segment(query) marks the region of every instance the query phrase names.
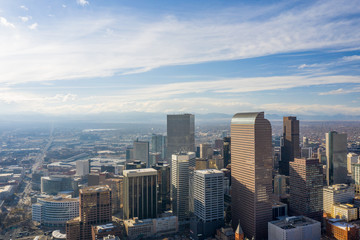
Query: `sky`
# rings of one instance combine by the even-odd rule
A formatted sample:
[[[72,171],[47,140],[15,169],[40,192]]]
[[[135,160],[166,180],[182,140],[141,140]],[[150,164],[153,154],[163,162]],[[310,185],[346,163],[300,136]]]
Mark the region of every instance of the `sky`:
[[[43,114],[56,117],[61,116],[142,112],[151,113],[178,113],[189,112],[197,114],[218,113],[233,114],[237,112],[256,111],[282,115],[327,116],[340,116],[345,120],[349,117],[360,116],[360,0],[294,1],[258,1],[208,0],[204,1],[128,0],[59,0],[51,1],[29,0],[0,0],[0,109],[3,115],[22,114]]]

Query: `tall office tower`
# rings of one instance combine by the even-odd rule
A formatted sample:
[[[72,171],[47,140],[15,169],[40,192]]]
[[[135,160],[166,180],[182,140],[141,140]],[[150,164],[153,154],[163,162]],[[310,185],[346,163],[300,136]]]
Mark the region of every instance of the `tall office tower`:
[[[231,150],[232,200],[232,226],[234,230],[240,222],[246,237],[260,239],[266,238],[268,222],[272,220],[272,205],[270,201],[270,197],[272,192],[272,132],[270,122],[264,116],[263,112],[255,113],[238,113],[234,115],[231,121]]]
[[[154,167],[160,160],[161,162],[161,153],[159,152],[153,152],[149,153],[149,167]]]
[[[283,175],[289,176],[289,162],[293,161],[294,159],[300,157],[299,140],[299,120],[296,119],[296,117],[290,116],[288,117],[283,117],[283,145],[281,155],[281,160],[279,163],[279,173]]]
[[[107,185],[111,188],[112,192],[112,213],[115,214],[120,212],[122,208],[123,204],[122,200],[123,192],[123,178],[122,176],[119,178],[108,178],[103,181],[103,183]]]
[[[224,141],[223,139],[215,139],[215,148],[221,151],[219,152],[222,154],[223,151]]]
[[[326,213],[328,217],[334,217],[336,216],[332,216],[333,208],[333,207],[335,203],[352,203],[355,197],[354,187],[353,186],[349,186],[346,184],[335,184],[337,185],[327,186],[323,188],[323,212]]]
[[[334,131],[330,131],[329,133],[326,133],[326,146],[327,168],[327,172],[326,177],[327,181],[327,185],[341,184],[346,183],[347,179],[347,134],[340,134]]]
[[[158,181],[157,183],[158,187],[158,212],[159,214],[163,213],[171,208],[170,203],[170,166],[167,164],[162,163],[164,162],[158,162],[154,168],[155,170],[156,168],[158,175],[157,179]]]
[[[352,164],[355,164],[359,162],[359,155],[355,153],[352,152],[347,154],[347,167],[348,173],[352,174]]]
[[[214,153],[212,146],[211,148],[211,144],[200,144],[200,158],[207,159],[211,159],[213,156],[213,151]]]
[[[355,191],[358,195],[360,192],[360,163],[355,163],[353,164],[352,165],[352,180],[354,184],[355,190]]]
[[[322,214],[323,198],[322,194],[323,188],[323,172],[322,165],[318,159],[295,158],[293,162],[290,162],[290,189],[289,210],[295,215],[303,215],[317,220],[321,220]]]
[[[126,162],[130,162],[134,160],[134,151],[133,147],[127,147],[126,152]]]
[[[146,166],[149,167],[149,142],[145,141],[139,141],[137,140],[133,142],[134,159],[137,160],[139,160],[146,163]]]
[[[224,173],[218,170],[211,170],[196,170],[194,173],[194,196],[190,196],[194,198],[194,213],[195,217],[191,221],[191,231],[192,239],[204,239],[211,236],[215,234],[216,230],[223,226],[224,222],[224,193],[223,189],[224,179]],[[201,238],[197,237],[201,235]]]
[[[90,172],[90,161],[88,160],[79,160],[77,161],[76,162],[76,175],[79,176],[85,176],[89,174]]]
[[[323,147],[319,147],[317,150],[317,157],[322,164],[326,166],[327,162],[326,153],[326,149]]]
[[[178,216],[178,219],[180,223],[188,219],[189,215],[189,168],[195,160],[195,152],[189,152],[187,153],[180,153],[172,155],[171,178],[171,192],[172,208],[174,215]]]
[[[156,218],[157,214],[157,171],[152,168],[143,168],[145,169],[123,170],[124,180],[123,186],[124,194],[124,219],[136,218],[141,219]]]
[[[223,155],[224,161],[224,167],[228,167],[226,166],[231,163],[231,137],[224,137]]]
[[[91,225],[103,224],[111,222],[112,218],[112,204],[111,189],[106,185],[99,185],[97,186],[87,187],[80,189],[79,208],[79,217],[71,220],[67,221],[66,226],[67,240],[85,240],[92,239],[91,230]]]
[[[165,157],[166,139],[166,137],[162,135],[158,134],[160,135],[153,134],[152,136],[151,143],[151,152],[156,153],[161,153],[161,159],[164,159]]]
[[[172,154],[183,152],[191,152],[195,151],[195,119],[194,115],[190,114],[182,114],[178,115],[167,115],[167,156],[168,161],[172,160]]]

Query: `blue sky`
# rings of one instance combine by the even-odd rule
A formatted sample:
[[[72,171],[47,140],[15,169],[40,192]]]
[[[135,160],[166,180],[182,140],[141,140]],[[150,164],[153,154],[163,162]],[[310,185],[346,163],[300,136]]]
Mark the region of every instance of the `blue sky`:
[[[263,111],[276,114],[331,115],[360,116],[360,1],[213,1],[168,1],[70,0],[66,1],[14,0],[0,0],[0,108],[3,114],[38,113],[58,116],[63,115],[140,112],[169,113],[181,112],[204,113],[225,113],[230,114],[243,111]]]

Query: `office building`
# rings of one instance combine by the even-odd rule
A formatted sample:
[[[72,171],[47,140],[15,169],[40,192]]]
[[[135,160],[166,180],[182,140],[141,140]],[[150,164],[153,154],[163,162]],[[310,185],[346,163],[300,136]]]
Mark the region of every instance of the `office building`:
[[[161,155],[161,159],[162,161],[165,157],[166,147],[166,136],[165,136],[158,134],[154,134],[152,135],[151,144],[151,152],[156,153],[160,153]]]
[[[287,217],[288,215],[288,208],[287,204],[281,202],[273,201],[272,206],[272,220],[279,220],[280,218]]]
[[[354,184],[355,190],[356,193],[360,193],[360,163],[354,163],[356,164],[352,164],[352,179]]]
[[[354,206],[356,205],[351,204],[347,203],[349,204],[335,204],[333,205],[333,209],[332,216],[334,216],[334,218],[341,219],[342,219],[348,222],[353,221],[358,219],[358,207]]]
[[[312,158],[313,156],[312,148],[310,147],[302,147],[301,150],[301,155],[300,153],[301,158]]]
[[[223,186],[224,172],[217,170],[210,169],[208,170],[196,170],[194,173],[194,196],[190,196],[194,198],[194,213],[195,217],[191,221],[191,235],[192,239],[204,239],[211,236],[215,235],[217,229],[224,225],[224,197]]]
[[[66,191],[69,192],[69,191],[74,192],[74,195],[77,195],[78,189],[78,181],[72,180],[74,179],[70,176],[60,175],[52,175],[54,176],[41,177],[41,193],[45,194],[56,195],[60,192]]]
[[[137,218],[141,219],[156,218],[157,214],[157,171],[152,168],[147,168],[143,169],[124,170],[124,184],[123,188],[124,192],[124,219]]]
[[[224,161],[224,167],[227,167],[231,162],[231,138],[229,137],[224,137],[223,155]]]
[[[327,167],[327,185],[342,184],[347,183],[347,134],[340,134],[334,131],[330,131],[329,133],[326,133],[326,145]]]
[[[292,217],[288,217],[282,220],[273,221],[268,223],[268,240],[320,240],[321,236],[321,223],[310,218],[302,216],[294,216]]]
[[[92,236],[92,240],[102,240],[109,235],[117,236],[121,236],[122,234],[122,228],[120,225],[120,224],[113,222],[110,223],[97,225],[92,226],[91,229]]]
[[[158,178],[157,176],[158,194],[158,213],[160,214],[171,209],[170,200],[170,166],[167,164],[162,163],[164,162],[160,162],[153,168],[157,170]]]
[[[213,156],[213,152],[214,152],[212,147],[211,144],[206,144],[202,143],[204,144],[200,144],[200,158],[205,159],[211,159]]]
[[[289,176],[276,174],[274,177],[274,181],[273,179],[274,185],[273,190],[274,188],[274,194],[278,199],[287,198],[289,195]]]
[[[43,198],[38,198],[36,203],[32,205],[32,217],[33,221],[37,221],[42,225],[48,227],[65,227],[66,221],[74,218],[79,216],[79,199],[70,197],[72,195],[61,195],[57,196]]]
[[[161,162],[162,157],[161,159],[161,153],[159,152],[153,152],[149,153],[149,167],[154,167],[160,160]]]
[[[134,160],[131,162],[126,163],[126,167],[125,165],[126,170],[137,169],[146,168],[146,163],[144,162],[139,161],[141,160]]]
[[[224,140],[222,139],[215,139],[214,148],[220,151],[221,156],[222,155],[224,143]]]
[[[290,189],[289,208],[290,212],[294,215],[302,215],[313,218],[320,221],[322,217],[323,195],[322,197],[323,185],[323,172],[322,165],[317,158],[315,159],[295,158],[293,162],[290,162]]]
[[[133,147],[127,147],[126,152],[126,161],[127,163],[133,161],[134,159],[134,151]]]
[[[327,186],[323,188],[323,209],[324,213],[326,213],[327,217],[335,217],[331,215],[334,213],[333,212],[333,208],[334,204],[341,203],[343,204],[350,203],[354,200],[355,197],[354,188],[345,184],[336,184],[338,185]]]
[[[107,185],[109,186],[112,192],[112,214],[115,214],[120,212],[123,207],[123,176],[116,178],[108,178],[103,181],[102,184]]]
[[[195,152],[189,152],[187,153],[172,154],[171,179],[171,191],[172,209],[173,213],[177,216],[180,224],[185,221],[189,219],[189,179],[190,177],[189,168],[195,160]]]
[[[270,201],[272,190],[272,132],[270,123],[265,117],[262,111],[257,113],[239,113],[234,115],[231,121],[231,172],[232,178],[231,182],[232,186],[232,225],[235,230],[239,221],[246,237],[258,239],[266,238],[267,234],[267,223],[272,220],[272,205]]]
[[[139,160],[143,162],[145,162],[147,167],[151,167],[149,165],[149,142],[145,141],[138,141],[138,140],[133,142],[133,152],[134,158],[135,160]]]
[[[194,115],[190,114],[180,114],[178,115],[167,115],[167,149],[166,153],[168,162],[172,160],[172,154],[183,152],[191,152],[195,151],[195,119]]]
[[[360,163],[359,162],[359,155],[355,153],[351,153],[353,152],[347,154],[347,167],[348,173],[352,174],[352,164]]]
[[[79,176],[83,177],[84,176],[88,175],[90,172],[90,162],[87,158],[87,160],[80,160],[76,161],[76,175]]]
[[[287,117],[283,117],[283,145],[281,155],[281,160],[279,163],[279,173],[283,175],[289,176],[289,163],[295,159],[293,158],[298,158],[300,157],[299,134],[299,120],[297,120],[295,116],[291,116]]]
[[[322,163],[325,167],[327,163],[326,150],[324,147],[319,147],[317,150],[317,157],[321,163]]]
[[[91,226],[96,225],[110,223],[112,220],[112,204],[111,189],[106,185],[100,185],[96,186],[87,187],[80,189],[79,208],[79,217],[73,219],[66,222],[66,234],[68,240],[87,240],[92,238]]]

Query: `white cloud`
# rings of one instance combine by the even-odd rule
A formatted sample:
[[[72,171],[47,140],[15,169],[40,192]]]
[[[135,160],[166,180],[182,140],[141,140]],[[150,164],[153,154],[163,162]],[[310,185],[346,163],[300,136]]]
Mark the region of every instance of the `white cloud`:
[[[344,94],[355,93],[360,92],[360,87],[355,87],[351,89],[345,89],[341,88],[327,92],[322,92],[318,94],[320,95],[337,95]]]
[[[360,24],[360,18],[346,18],[347,14],[360,13],[359,4],[352,2],[343,5],[338,1],[321,1],[304,8],[295,8],[271,17],[266,16],[256,21],[249,16],[238,20],[234,16],[227,20],[225,10],[210,14],[202,13],[197,16],[194,14],[190,20],[179,19],[175,16],[156,17],[146,16],[132,12],[122,12],[112,15],[107,11],[103,13],[99,12],[89,17],[78,14],[73,18],[57,19],[41,26],[43,28],[35,33],[24,31],[20,31],[13,34],[0,34],[0,63],[2,67],[0,71],[0,83],[13,84],[30,81],[45,81],[82,78],[112,76],[116,74],[132,74],[145,71],[164,66],[201,63],[203,62],[242,59],[273,54],[317,49],[322,48],[357,47],[360,41],[360,32],[357,28]],[[236,11],[241,15],[243,9],[231,9],[232,13]],[[273,13],[278,11],[275,6]],[[17,69],[9,72],[8,69]]]
[[[360,59],[360,55],[355,55],[351,56],[346,56],[341,59],[346,62],[355,61],[359,61]]]
[[[19,16],[19,18],[20,18],[22,22],[26,22],[30,20],[31,19],[33,18],[30,16]]]
[[[64,8],[68,7],[64,4],[62,4],[62,7]]]
[[[0,25],[10,28],[15,28],[14,24],[11,23],[7,21],[7,19],[3,17],[0,17]]]
[[[29,29],[33,30],[37,29],[38,25],[38,23],[33,23],[35,24],[32,24],[28,26],[29,28]]]
[[[77,4],[83,6],[85,6],[89,4],[89,2],[85,0],[76,0]]]
[[[21,4],[20,8],[26,11],[30,10],[26,7],[27,6],[22,5]]]

